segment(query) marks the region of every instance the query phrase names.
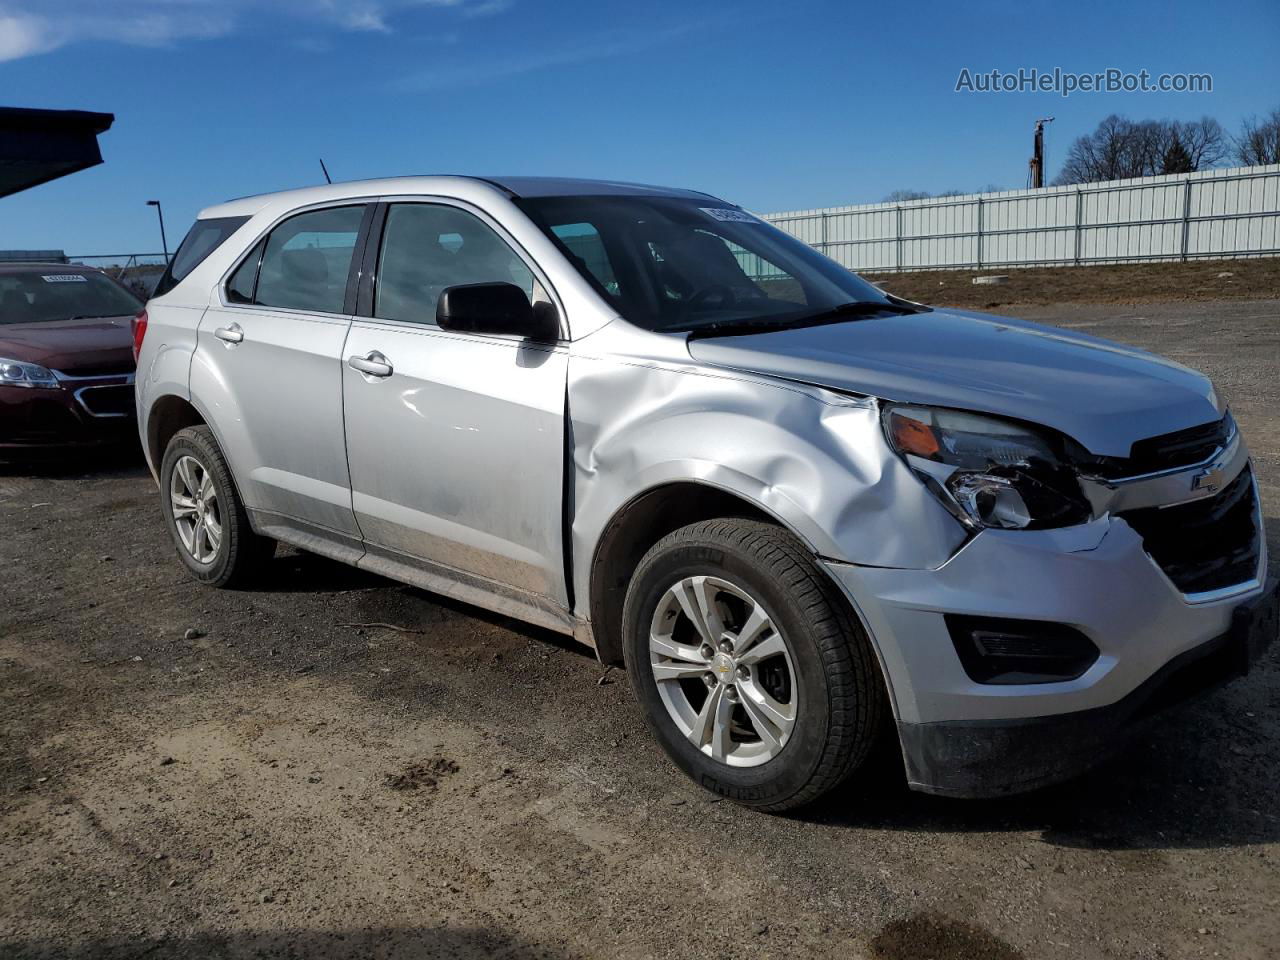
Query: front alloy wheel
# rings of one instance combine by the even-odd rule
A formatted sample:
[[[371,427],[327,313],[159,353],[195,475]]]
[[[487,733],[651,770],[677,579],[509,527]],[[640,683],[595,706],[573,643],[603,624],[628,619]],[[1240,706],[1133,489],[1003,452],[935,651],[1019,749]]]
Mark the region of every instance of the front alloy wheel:
[[[698,522],[667,535],[647,552],[632,575],[623,610],[624,654],[633,686],[656,740],[679,767],[702,786],[743,804],[767,811],[785,811],[811,802],[863,767],[885,724],[887,698],[872,647],[847,602],[805,546],[780,526],[754,520],[727,518]]]
[[[650,629],[650,666],[662,701],[675,725],[700,752],[730,766],[749,767],[769,762],[786,746],[795,724],[797,704],[791,653],[783,636],[775,627],[765,607],[745,590],[717,577],[695,576],[680,579],[667,590],[655,610]]]

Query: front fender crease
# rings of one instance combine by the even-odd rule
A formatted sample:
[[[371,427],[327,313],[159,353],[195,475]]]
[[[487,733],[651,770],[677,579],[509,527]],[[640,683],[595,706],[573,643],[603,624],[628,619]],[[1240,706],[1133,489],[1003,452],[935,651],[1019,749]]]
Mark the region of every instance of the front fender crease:
[[[883,439],[876,401],[760,378],[704,371],[674,350],[647,363],[636,361],[632,341],[625,356],[612,356],[600,349],[612,326],[592,337],[593,355],[572,355],[569,370],[569,408],[573,423],[571,526],[575,595],[580,614],[588,609],[591,560],[600,537],[618,513],[644,492],[673,482],[693,482],[715,487],[745,499],[789,528],[817,555],[848,563],[885,567],[930,568],[940,565],[964,542],[965,532],[889,449]],[[685,344],[679,339],[651,335],[656,340]]]

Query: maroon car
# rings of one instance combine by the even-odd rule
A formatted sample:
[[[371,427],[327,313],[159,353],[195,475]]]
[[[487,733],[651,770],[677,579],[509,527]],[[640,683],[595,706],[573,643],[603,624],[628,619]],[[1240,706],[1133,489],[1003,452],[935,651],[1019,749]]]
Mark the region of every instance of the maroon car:
[[[142,304],[131,292],[99,270],[77,266],[38,264],[0,264],[0,458],[43,451],[136,439],[134,399],[133,319],[142,309]]]

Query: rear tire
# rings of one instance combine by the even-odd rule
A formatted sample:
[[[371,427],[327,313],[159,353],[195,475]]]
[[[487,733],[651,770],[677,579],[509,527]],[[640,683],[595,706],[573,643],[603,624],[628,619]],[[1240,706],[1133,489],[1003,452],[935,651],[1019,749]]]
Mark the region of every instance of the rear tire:
[[[254,533],[226,462],[210,429],[201,425],[182,429],[175,434],[167,446],[160,469],[162,508],[179,557],[197,580],[218,588],[243,585],[259,572],[275,551],[275,541]]]
[[[703,787],[746,806],[776,813],[812,803],[863,767],[882,733],[888,709],[881,672],[868,639],[846,602],[804,546],[787,531],[770,524],[744,519],[717,519],[689,525],[663,538],[643,557],[631,581],[624,606],[624,650],[628,671],[655,738],[675,763]]]

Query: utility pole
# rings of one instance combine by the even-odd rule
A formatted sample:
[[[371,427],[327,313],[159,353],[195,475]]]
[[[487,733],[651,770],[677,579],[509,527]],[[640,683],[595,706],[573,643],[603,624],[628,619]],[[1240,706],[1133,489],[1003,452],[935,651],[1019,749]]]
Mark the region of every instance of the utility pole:
[[[1044,125],[1049,122],[1053,122],[1053,117],[1036,119],[1033,146],[1033,154],[1029,162],[1029,186],[1033,189],[1039,189],[1044,187]]]
[[[162,242],[162,248],[166,265],[169,261],[162,210],[160,201],[156,200],[147,200],[146,205],[156,207],[158,216]]]

